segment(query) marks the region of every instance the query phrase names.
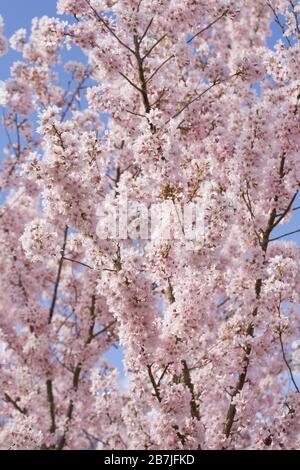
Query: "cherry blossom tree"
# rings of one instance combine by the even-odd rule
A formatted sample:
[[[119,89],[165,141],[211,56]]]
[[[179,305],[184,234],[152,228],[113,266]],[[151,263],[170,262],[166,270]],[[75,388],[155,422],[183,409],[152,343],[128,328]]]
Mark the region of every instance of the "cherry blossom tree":
[[[300,370],[300,249],[296,244],[277,237],[273,229],[291,219],[300,179],[299,61],[300,7],[296,1],[281,0],[57,0],[58,18],[34,18],[30,32],[20,28],[9,40],[10,47],[20,53],[0,91],[4,127],[7,137],[0,177],[4,203],[0,206],[1,350],[0,444],[2,449],[287,449],[297,449],[300,444],[300,386],[296,380]],[[99,237],[99,214],[121,206],[125,198],[128,204],[143,203],[146,208],[168,201],[174,208],[200,199],[204,206],[204,243],[186,246],[184,237],[148,238],[134,237]],[[115,347],[123,347],[126,383],[121,383],[117,368],[106,361],[105,353]],[[265,43],[273,20],[282,31],[282,37],[271,50]],[[4,22],[0,20],[0,54],[7,53]],[[65,59],[80,47],[86,60]]]

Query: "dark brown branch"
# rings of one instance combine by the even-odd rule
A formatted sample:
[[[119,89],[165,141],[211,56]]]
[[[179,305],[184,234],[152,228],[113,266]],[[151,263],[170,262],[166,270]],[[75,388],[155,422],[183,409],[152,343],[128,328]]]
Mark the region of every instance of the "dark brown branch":
[[[53,392],[53,386],[52,381],[51,379],[47,379],[46,384],[47,394],[47,398],[49,406],[50,417],[51,421],[50,430],[49,428],[50,433],[54,434],[56,429],[55,414],[55,408]]]
[[[159,103],[163,96],[165,95],[166,91],[164,88],[160,93],[157,99],[151,104],[151,108],[155,106],[158,102]]]
[[[231,401],[228,409],[224,426],[224,433],[228,439],[229,435],[230,436],[236,413],[236,406],[233,402],[233,400],[242,390],[244,386],[246,379],[250,361],[250,357],[252,349],[250,345],[246,344],[244,348],[245,352],[243,359],[243,366],[242,371],[239,375],[234,391],[233,390]],[[276,211],[277,210],[273,209],[270,214],[267,226],[264,232],[261,244],[262,250],[266,253],[269,241],[269,237],[271,232],[273,228],[274,222],[276,218]],[[261,293],[262,285],[262,279],[257,279],[255,283],[255,287],[256,299],[259,299]],[[254,333],[254,327],[252,322],[250,322],[247,328],[246,333],[247,336],[253,337]],[[253,317],[257,316],[258,310],[256,306],[252,312]]]
[[[120,44],[133,54],[134,54],[134,51],[125,43],[119,38],[110,26],[99,14],[92,6],[89,1],[90,0],[85,0],[93,12],[98,22],[104,26],[113,36]]]
[[[112,321],[98,332],[93,335],[93,338],[95,338],[100,335],[104,333],[106,331],[112,326],[117,323],[117,320],[114,320]]]
[[[131,85],[138,91],[141,93],[143,93],[143,90],[140,88],[133,82],[124,74],[121,72],[118,73],[123,77],[123,78],[127,80],[127,82]]]
[[[150,28],[154,19],[154,17],[152,17],[147,26],[144,32],[139,40],[139,44],[141,44],[146,35]]]
[[[168,369],[171,364],[172,363],[168,363],[164,368],[164,369],[157,383],[158,388],[160,384]]]
[[[209,24],[204,28],[192,36],[187,42],[187,44],[191,43],[193,40],[195,38],[203,33],[213,26],[216,23],[225,16],[226,16],[229,10],[227,9],[218,17]]]
[[[282,333],[283,332],[279,331],[279,339],[281,347],[282,356],[285,363],[287,367],[293,384],[297,392],[299,393],[299,389],[295,380],[292,369],[291,368],[286,356],[282,339]]]
[[[144,55],[141,59],[142,61],[143,62],[151,53],[158,44],[166,37],[167,37],[167,33],[165,33],[161,38],[156,41]]]
[[[79,95],[80,92],[85,81],[88,77],[88,73],[86,72],[73,93],[67,104],[65,109],[62,113],[61,118],[61,122],[64,120],[68,112],[72,106],[74,102],[77,95]]]
[[[139,113],[137,113],[128,109],[125,109],[126,113],[127,111],[128,113],[133,115],[136,116],[148,119],[147,116]],[[114,181],[115,181],[112,177],[111,179]]]
[[[159,402],[163,401],[160,395],[159,385],[156,382],[152,372],[151,365],[147,365],[148,374],[153,388],[154,390],[154,394]]]
[[[74,403],[73,399],[70,399],[67,410],[66,417],[67,420],[63,435],[62,435],[57,444],[56,450],[61,450],[65,447],[66,443],[66,436],[69,426],[69,424],[73,416],[74,407]],[[85,347],[90,344],[94,337],[94,332],[93,334],[95,324],[96,316],[96,298],[94,294],[92,297],[90,311],[91,318],[91,322],[88,331],[84,344]],[[74,392],[77,392],[79,384],[81,371],[82,371],[82,364],[80,360],[75,367],[73,374],[73,378],[72,383]]]
[[[241,374],[240,374],[235,388],[232,397],[228,410],[224,426],[224,432],[227,438],[230,436],[232,427],[236,413],[236,406],[233,402],[234,397],[242,391],[245,383],[249,365],[252,348],[250,344],[244,346],[245,354],[243,358],[243,368]],[[276,208],[274,207],[271,212],[269,218],[266,229],[263,233],[261,244],[261,247],[265,255],[270,241],[270,235],[274,227],[276,219]],[[255,285],[256,300],[260,298],[262,286],[262,279],[257,279]],[[284,167],[285,163],[285,153],[281,157],[279,169],[279,175],[282,180],[285,175]],[[246,331],[247,336],[253,337],[254,333],[254,327],[252,322],[250,322]],[[258,307],[255,307],[252,313],[253,318],[258,314]],[[274,201],[275,205],[278,200],[278,196],[275,194]]]
[[[274,238],[270,239],[270,242],[272,242],[280,239],[285,237],[286,236],[292,235],[296,233],[299,233],[300,231],[300,229],[298,229],[293,231],[292,231],[279,236]]]
[[[138,39],[138,38],[135,34],[134,38],[135,50],[135,55],[137,63],[140,85],[141,88],[139,89],[142,95],[144,107],[147,114],[150,112],[151,108],[148,95],[147,84],[145,77],[143,65],[143,59],[141,58],[140,51],[140,45]],[[150,124],[151,129],[153,128],[152,124],[151,126]]]
[[[4,393],[4,397],[6,401],[12,404],[16,410],[20,412],[21,414],[26,415],[27,415],[27,410],[26,408],[22,408],[18,405],[17,401],[13,399],[6,393]]]
[[[230,300],[230,297],[228,297],[226,298],[218,304],[217,303],[217,308],[219,308],[223,306],[225,304]]]
[[[285,30],[284,26],[281,22],[277,13],[274,7],[268,2],[267,1],[267,6],[271,9],[273,13],[275,18],[275,22],[277,23],[281,30],[282,34],[285,38],[290,48],[292,45],[289,39],[285,34]]]
[[[211,85],[202,92],[198,94],[184,105],[181,109],[172,116],[167,122],[167,124],[169,123],[171,119],[175,119],[177,117],[188,107],[203,96],[214,87],[220,83],[222,82],[216,82],[214,81]]]
[[[281,214],[277,214],[276,217],[277,218],[278,216],[278,219],[274,223],[274,227],[275,227],[281,222],[291,209],[292,205],[296,198],[298,193],[298,190],[297,190],[290,202],[288,206],[285,211]],[[296,210],[296,209],[297,208],[293,209]]]
[[[200,420],[199,407],[197,404],[194,390],[194,386],[191,380],[190,372],[186,361],[184,360],[182,361],[183,367],[183,380],[185,385],[189,390],[191,394],[190,407],[191,417]]]
[[[300,206],[297,206],[291,209],[292,213],[294,211],[296,211],[300,209]],[[280,217],[284,214],[286,213],[284,212],[282,213],[277,214],[277,216],[275,217]]]
[[[59,140],[60,146],[61,146],[63,150],[65,150],[65,146],[62,138],[62,134],[60,133],[55,125],[52,126],[52,127],[55,133]]]
[[[175,295],[174,297],[173,287],[171,283],[170,278],[168,278],[168,287],[167,291],[168,299],[169,303],[172,304],[175,302]]]
[[[297,33],[300,34],[300,30],[299,25],[298,15],[294,8],[295,8],[295,5],[292,0],[289,1],[289,2],[292,8],[292,13],[294,17],[296,26]]]
[[[147,78],[146,83],[148,83],[158,72],[162,67],[172,59],[176,56],[172,55],[171,56],[161,63],[150,76],[151,77]]]
[[[95,270],[91,266],[83,262],[69,258],[64,256],[63,259],[69,261],[83,266],[88,268],[92,270]]]
[[[58,289],[61,276],[62,268],[64,259],[64,255],[67,241],[68,231],[68,227],[66,226],[64,233],[64,237],[63,244],[61,252],[61,257],[59,261],[59,264],[55,283],[53,296],[49,312],[48,323],[49,324],[51,323],[54,312],[57,299]]]

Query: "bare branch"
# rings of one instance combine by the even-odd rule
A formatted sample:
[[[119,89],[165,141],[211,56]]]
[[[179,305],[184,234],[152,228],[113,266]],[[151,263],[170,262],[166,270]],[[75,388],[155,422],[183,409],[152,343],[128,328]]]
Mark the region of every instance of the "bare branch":
[[[59,264],[55,283],[53,296],[49,312],[48,320],[48,324],[50,324],[51,323],[54,312],[57,299],[58,289],[61,276],[61,273],[63,264],[64,256],[67,240],[68,231],[68,227],[66,226],[64,233],[64,237],[63,244],[61,252],[61,257],[59,261]]]
[[[168,124],[169,123],[171,119],[175,119],[177,117],[187,108],[192,104],[203,96],[215,86],[220,82],[213,82],[212,85],[211,85],[202,92],[198,94],[188,102],[177,112],[168,120],[166,124]]]
[[[160,384],[168,369],[171,364],[172,363],[168,363],[164,368],[162,373],[157,383],[158,388]]]
[[[63,259],[69,261],[83,266],[88,268],[92,270],[94,270],[94,268],[87,264],[83,262],[69,258],[64,256]]]
[[[113,36],[120,44],[133,54],[134,54],[134,51],[125,43],[119,38],[110,26],[99,14],[91,5],[89,0],[85,0],[93,12],[95,16],[99,23],[103,25]]]
[[[49,428],[50,433],[54,434],[56,429],[55,414],[55,408],[53,392],[53,386],[52,381],[51,379],[47,379],[46,384],[47,394],[47,398],[49,405],[49,409],[51,422],[50,429]]]
[[[100,335],[104,333],[106,331],[112,326],[117,323],[117,320],[114,320],[112,321],[106,326],[98,332],[93,335],[93,338],[95,338]]]
[[[147,85],[143,66],[143,59],[141,58],[140,49],[140,45],[138,39],[138,38],[135,34],[134,38],[135,50],[135,55],[137,63],[138,69],[139,79],[141,88],[140,90],[142,95],[144,107],[146,113],[149,113],[151,109],[150,103],[148,95]],[[149,123],[151,131],[152,130],[154,130],[152,123]]]
[[[290,376],[290,377],[297,392],[299,393],[300,390],[299,389],[295,380],[292,369],[291,368],[286,356],[282,339],[282,333],[283,332],[279,331],[279,339],[281,347],[282,356],[285,363],[288,369]]]
[[[196,401],[195,393],[194,390],[194,386],[191,380],[190,371],[185,360],[182,361],[183,369],[183,380],[185,385],[189,390],[191,394],[190,407],[191,417],[200,420],[199,407]]]
[[[154,19],[154,17],[152,17],[146,28],[144,32],[139,40],[139,44],[141,44],[143,40],[147,34],[147,33],[151,26]]]
[[[292,213],[294,211],[296,211],[300,209],[300,206],[297,206],[291,209]],[[284,212],[282,213],[280,213],[276,215],[276,217],[280,217],[284,214],[286,213]]]
[[[171,56],[161,63],[150,76],[151,77],[147,78],[146,83],[148,83],[156,74],[165,64],[175,57],[176,56],[172,55]]]
[[[16,410],[20,412],[21,414],[26,415],[27,415],[27,410],[26,408],[22,408],[18,405],[16,400],[12,399],[8,394],[9,393],[4,393],[4,397],[6,401],[12,404]]]
[[[133,82],[124,74],[121,72],[119,72],[120,75],[130,83],[128,84],[131,84],[135,89],[141,93],[142,93],[142,89],[140,88]]]
[[[294,17],[296,26],[297,33],[300,34],[299,21],[297,12],[295,10],[295,5],[292,0],[289,1],[289,2],[292,8],[292,13]]]
[[[285,30],[284,26],[281,22],[277,13],[275,9],[270,2],[267,2],[267,6],[271,9],[273,13],[275,18],[275,22],[277,23],[281,30],[282,34],[285,38],[290,48],[292,45],[289,38],[285,35]]]
[[[288,206],[285,211],[281,214],[279,214],[275,217],[279,217],[278,218],[274,224],[274,228],[275,227],[281,222],[291,209],[292,205],[296,198],[298,193],[298,190],[297,190],[290,202]],[[296,210],[296,207],[295,209],[292,210]]]
[[[192,36],[187,42],[187,44],[191,43],[193,40],[195,38],[203,33],[213,26],[216,23],[224,17],[226,16],[229,10],[227,8],[223,13],[209,24],[204,28]]]
[[[87,72],[77,86],[67,104],[65,109],[62,113],[61,118],[61,122],[64,120],[68,112],[72,106],[77,95],[79,95],[80,92],[84,83],[87,79],[89,75],[88,72]]]
[[[159,402],[163,401],[160,395],[159,385],[157,384],[153,375],[151,365],[147,365],[148,374],[153,388],[154,390],[154,394]]]
[[[147,116],[139,113],[134,112],[130,110],[126,109],[125,111],[135,116],[142,117],[148,119]],[[111,179],[114,181],[115,181],[112,177]],[[109,175],[108,176],[109,178]]]
[[[286,236],[292,235],[296,233],[300,232],[300,229],[298,229],[293,231],[292,231],[279,236],[271,239],[268,241],[272,242],[280,239],[285,237]]]
[[[167,37],[167,33],[165,33],[161,38],[156,41],[144,55],[141,59],[143,61],[147,58],[158,44],[166,37]]]

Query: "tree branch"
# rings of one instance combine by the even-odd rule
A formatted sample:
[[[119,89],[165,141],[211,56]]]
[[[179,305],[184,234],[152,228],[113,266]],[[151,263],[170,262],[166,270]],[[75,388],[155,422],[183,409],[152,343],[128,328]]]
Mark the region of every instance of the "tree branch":
[[[159,385],[156,382],[152,372],[151,365],[147,365],[148,374],[153,388],[154,390],[154,394],[159,402],[163,401],[160,395]]]
[[[279,236],[271,239],[268,241],[272,242],[280,239],[286,237],[284,236],[292,235],[296,233],[300,232],[300,229],[298,229],[293,231],[292,231]]]
[[[176,56],[172,55],[171,56],[161,63],[150,76],[150,77],[147,78],[146,83],[148,83],[165,64],[175,57]]]
[[[92,270],[95,270],[91,266],[83,262],[69,258],[64,256],[63,259],[69,261],[83,266],[88,268]]]
[[[191,43],[193,40],[195,38],[203,33],[213,26],[216,23],[225,16],[226,16],[229,10],[227,8],[223,13],[209,24],[204,28],[192,36],[187,42],[187,44]]]
[[[138,91],[141,93],[143,93],[143,90],[137,86],[134,82],[129,79],[126,75],[119,71],[119,74],[132,86]]]
[[[232,427],[236,413],[236,406],[233,402],[233,399],[241,392],[243,388],[245,383],[250,361],[250,357],[252,349],[251,345],[246,344],[244,349],[245,353],[243,357],[243,366],[242,371],[239,375],[236,386],[232,394],[231,401],[228,409],[224,426],[224,433],[228,439],[229,435],[230,437]],[[276,216],[276,211],[277,210],[273,209],[270,214],[267,226],[263,234],[263,237],[261,245],[263,251],[266,252],[268,246],[270,233],[271,233]],[[261,293],[262,285],[262,279],[257,279],[255,283],[255,287],[256,299],[259,299]],[[247,328],[246,333],[247,336],[253,337],[254,333],[254,327],[252,322],[250,322]],[[253,317],[257,316],[258,310],[256,306],[252,312]]]
[[[52,381],[51,379],[47,379],[46,384],[47,394],[47,398],[49,406],[50,417],[51,421],[50,429],[49,430],[51,434],[55,433],[56,428],[55,415],[55,408],[53,392],[53,386]]]
[[[183,379],[184,383],[191,393],[190,408],[192,418],[197,418],[195,419],[200,420],[199,407],[197,404],[194,390],[194,386],[191,380],[190,372],[186,361],[184,360],[182,361],[183,367]]]
[[[26,408],[22,408],[18,405],[16,400],[12,399],[8,394],[9,393],[4,393],[4,397],[6,401],[12,404],[16,410],[20,412],[21,414],[26,415],[27,415],[27,410]]]
[[[90,0],[85,0],[93,12],[98,22],[104,26],[113,36],[120,44],[133,54],[134,54],[134,51],[125,43],[120,39],[109,25],[99,14],[92,6],[89,1]]]
[[[112,326],[117,323],[117,320],[114,320],[112,321],[98,332],[93,335],[93,338],[95,338],[100,335],[104,333],[106,331]]]
[[[147,33],[151,26],[154,19],[154,17],[152,17],[147,26],[144,32],[139,40],[139,44],[141,44],[143,40],[147,34]]]
[[[167,37],[167,33],[165,33],[161,38],[156,41],[144,55],[141,59],[142,61],[143,62],[151,53],[158,44],[166,37]]]
[[[276,227],[284,218],[287,215],[291,208],[293,203],[295,200],[298,194],[298,190],[297,190],[290,202],[288,206],[284,212],[280,214],[276,215],[276,219],[278,216],[278,219],[274,223],[274,227]],[[293,209],[296,210],[296,209],[297,208]]]
[[[291,368],[286,356],[282,339],[282,333],[283,332],[279,331],[279,339],[281,347],[282,356],[285,363],[287,367],[293,384],[297,392],[299,393],[299,389],[295,380],[292,369]]]
[[[64,256],[67,240],[68,231],[68,227],[66,226],[64,233],[64,237],[63,244],[61,252],[61,257],[59,263],[56,279],[55,283],[53,296],[49,312],[48,320],[48,324],[50,324],[51,323],[54,312],[57,299],[58,289],[59,283],[60,281],[62,268],[63,264]]]

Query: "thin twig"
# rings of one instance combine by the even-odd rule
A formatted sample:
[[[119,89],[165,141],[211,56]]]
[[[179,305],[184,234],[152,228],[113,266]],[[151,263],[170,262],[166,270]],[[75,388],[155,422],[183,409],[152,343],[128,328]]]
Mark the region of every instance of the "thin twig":
[[[46,383],[47,395],[47,399],[49,404],[49,408],[51,423],[49,431],[50,433],[54,434],[56,429],[55,412],[55,408],[53,392],[53,386],[52,381],[51,379],[47,379]]]
[[[281,347],[282,356],[285,363],[288,369],[290,376],[290,377],[297,392],[299,393],[299,389],[296,382],[294,377],[293,372],[290,366],[286,356],[282,339],[282,333],[280,330],[279,334],[279,338]]]
[[[164,368],[164,369],[157,383],[158,388],[160,384],[168,369],[171,364],[172,363],[168,363]]]
[[[271,9],[273,13],[275,18],[275,22],[277,23],[281,30],[283,36],[286,40],[290,48],[292,45],[289,39],[285,34],[285,30],[284,26],[281,22],[277,13],[274,7],[268,2],[267,1],[267,6]]]
[[[94,270],[94,268],[84,262],[83,262],[69,258],[64,256],[63,259],[69,261],[83,266],[88,268],[92,270]]]
[[[206,31],[210,28],[227,14],[229,10],[227,8],[222,14],[205,27],[201,30],[192,36],[187,42],[187,44],[191,43],[193,40],[195,38],[200,35]]]
[[[92,6],[89,1],[90,0],[85,0],[93,12],[97,20],[107,29],[120,44],[133,54],[134,54],[134,51],[125,43],[121,40],[109,25],[99,14]]]
[[[158,44],[166,37],[167,37],[167,33],[165,33],[161,38],[156,41],[144,55],[141,59],[143,61],[147,58]]]
[[[195,394],[194,390],[194,386],[191,379],[190,372],[190,371],[185,360],[182,361],[183,369],[183,379],[184,383],[191,393],[190,408],[191,417],[200,420],[199,406],[197,403]]]
[[[55,283],[53,296],[49,312],[48,320],[48,324],[50,324],[51,323],[54,312],[57,299],[58,289],[61,276],[62,266],[63,266],[64,256],[67,240],[68,231],[68,227],[66,226],[64,233],[64,237],[63,244],[61,252],[61,257],[59,261],[59,264]]]
[[[147,116],[139,113],[134,112],[128,109],[125,109],[125,111],[132,115],[140,117],[147,119],[148,119]],[[110,177],[113,181],[115,181],[114,179]]]
[[[147,26],[144,32],[139,40],[139,44],[141,44],[143,40],[147,34],[147,33],[151,26],[154,19],[154,17],[152,17]]]
[[[286,236],[292,235],[296,233],[300,232],[300,229],[297,229],[297,230],[289,232],[277,237],[273,238],[269,240],[270,242],[278,240]]]
[[[27,410],[26,408],[22,408],[18,405],[16,400],[12,399],[8,394],[9,393],[4,393],[5,400],[13,405],[15,409],[19,411],[21,414],[26,415],[27,415]]]
[[[119,71],[119,73],[123,78],[127,80],[129,84],[130,84],[138,91],[142,93],[142,89],[137,86],[134,82],[129,79],[126,75]]]
[[[175,57],[176,56],[172,55],[169,57],[159,65],[146,81],[147,84],[158,72],[165,64]]]
[[[291,209],[292,213],[294,211],[296,211],[300,209],[300,206],[297,206]],[[280,217],[284,214],[286,213],[284,212],[285,213],[281,213],[277,214],[276,217]]]
[[[274,227],[276,227],[284,218],[287,215],[291,208],[293,203],[295,200],[298,194],[298,190],[297,190],[290,202],[288,206],[284,212],[280,214],[276,215],[276,219],[278,216],[278,219],[274,223]],[[292,210],[296,210],[296,207],[295,209]]]
[[[151,365],[147,365],[148,374],[153,388],[154,390],[154,394],[159,402],[163,401],[162,400],[161,395],[160,397],[160,392],[159,387],[155,380],[152,372]]]
[[[114,320],[112,321],[102,329],[98,332],[94,334],[93,333],[93,338],[95,338],[100,335],[104,333],[106,331],[112,326],[117,323],[117,320]]]
[[[177,117],[188,107],[203,96],[215,86],[221,82],[213,82],[211,85],[202,92],[198,94],[184,105],[181,109],[177,112],[168,120],[166,124],[168,124],[169,123],[171,119],[175,119]]]

